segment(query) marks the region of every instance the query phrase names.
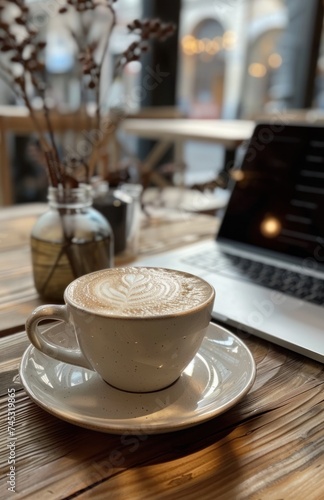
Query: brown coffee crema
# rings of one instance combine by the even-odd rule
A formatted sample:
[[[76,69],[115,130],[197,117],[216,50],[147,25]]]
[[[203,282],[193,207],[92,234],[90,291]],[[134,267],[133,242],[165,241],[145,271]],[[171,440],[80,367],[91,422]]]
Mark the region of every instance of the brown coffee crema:
[[[214,295],[213,289],[208,283],[193,275],[177,271],[159,268],[125,267],[108,269],[80,277],[69,285],[66,292],[67,299],[75,306],[96,313],[106,315],[150,317],[160,315],[182,313],[196,308],[210,300]]]

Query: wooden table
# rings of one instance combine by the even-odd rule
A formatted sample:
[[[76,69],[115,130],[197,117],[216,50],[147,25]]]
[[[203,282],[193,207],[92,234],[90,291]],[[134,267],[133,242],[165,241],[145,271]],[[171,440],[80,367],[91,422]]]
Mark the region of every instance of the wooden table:
[[[48,499],[177,500],[244,500],[319,500],[324,498],[324,372],[321,364],[249,335],[241,335],[253,354],[257,365],[257,376],[253,388],[239,403],[226,413],[205,423],[189,429],[161,435],[118,436],[91,431],[67,423],[48,414],[31,401],[20,384],[17,372],[21,356],[29,343],[23,329],[25,318],[40,301],[33,287],[29,248],[29,233],[36,217],[44,208],[43,204],[2,209],[0,213],[0,323],[1,327],[0,348],[0,384],[1,394],[0,451],[2,475],[0,485],[0,499]],[[141,235],[141,255],[147,255],[153,252],[211,237],[217,226],[217,220],[206,216],[188,217],[146,223]],[[9,471],[8,389],[15,389],[15,420],[16,494],[8,492],[6,483]]]
[[[125,117],[120,126],[121,131],[140,137],[157,139],[157,143],[144,161],[140,166],[142,174],[152,174],[152,182],[156,177],[157,185],[163,185],[163,178],[153,168],[166,151],[172,144],[176,144],[176,161],[183,163],[183,144],[187,139],[200,140],[218,143],[225,147],[225,156],[224,165],[231,166],[233,160],[236,147],[251,136],[254,125],[254,121],[232,120],[193,120],[176,118],[179,114],[176,109],[163,108],[144,108],[140,114],[141,118]],[[13,196],[11,162],[7,144],[10,135],[29,135],[35,131],[35,125],[27,108],[23,106],[0,106],[0,206],[13,204]],[[93,111],[89,109],[87,113],[77,113],[69,112],[65,113],[51,112],[51,118],[52,128],[55,133],[63,134],[68,131],[79,132],[96,128]],[[46,122],[41,112],[37,116],[41,127],[47,131]],[[146,118],[153,115],[155,118]]]
[[[121,130],[128,134],[130,134],[140,138],[153,139],[157,141],[145,160],[143,161],[142,172],[152,172],[157,163],[171,146],[175,146],[175,151],[174,155],[176,164],[181,165],[184,157],[183,148],[186,141],[196,141],[209,142],[221,145],[224,147],[223,169],[226,173],[233,165],[235,156],[235,152],[238,146],[251,137],[255,124],[253,120],[234,120],[212,119],[188,119],[184,118],[172,119],[137,118],[124,120],[121,125]]]
[[[190,140],[213,142],[220,144],[229,149],[234,149],[245,140],[250,138],[256,122],[248,120],[199,119],[180,118],[176,119],[135,118],[125,120],[120,127],[126,132],[143,138],[165,140],[171,142]]]

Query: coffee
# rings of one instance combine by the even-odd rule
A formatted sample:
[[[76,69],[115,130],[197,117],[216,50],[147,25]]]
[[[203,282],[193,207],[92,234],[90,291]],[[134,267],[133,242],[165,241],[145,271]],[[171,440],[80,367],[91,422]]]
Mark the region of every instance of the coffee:
[[[183,371],[196,354],[204,337],[210,321],[215,294],[214,289],[206,282],[197,276],[169,269],[138,267],[104,269],[78,278],[67,287],[64,295],[65,305],[48,304],[38,307],[26,320],[26,331],[31,341],[37,349],[56,359],[96,371],[108,384],[125,391],[142,392],[156,391],[167,387],[178,379]],[[44,336],[38,324],[47,319],[57,319],[61,325],[60,334],[56,329],[52,338],[49,330]],[[70,331],[74,332],[77,342],[74,348],[65,348],[64,341]]]
[[[135,316],[146,317],[179,314],[197,308],[209,300],[212,292],[210,285],[195,276],[183,272],[157,268],[143,268],[130,267],[126,268],[118,268],[106,270],[101,274],[97,272],[77,279],[67,289],[66,294],[71,303],[77,307],[102,315]]]

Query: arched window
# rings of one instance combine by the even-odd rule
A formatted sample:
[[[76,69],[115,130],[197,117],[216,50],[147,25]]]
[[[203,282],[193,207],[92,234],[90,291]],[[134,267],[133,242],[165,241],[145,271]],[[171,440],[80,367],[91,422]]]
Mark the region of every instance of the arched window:
[[[279,69],[283,62],[282,55],[278,50],[278,42],[283,31],[279,28],[268,30],[259,36],[250,43],[247,51],[246,70],[245,79],[243,85],[243,94],[244,98],[241,105],[241,116],[252,118],[265,108],[266,105],[271,99],[269,92],[275,72]]]
[[[226,36],[224,39],[224,29],[220,22],[214,19],[203,19],[194,29],[192,35],[185,36],[182,41],[182,48],[185,57],[190,58],[190,63],[187,65],[191,67],[192,83],[190,93],[190,105],[189,114],[201,117],[211,117],[216,118],[220,116],[222,105],[224,78],[224,45],[226,42]]]

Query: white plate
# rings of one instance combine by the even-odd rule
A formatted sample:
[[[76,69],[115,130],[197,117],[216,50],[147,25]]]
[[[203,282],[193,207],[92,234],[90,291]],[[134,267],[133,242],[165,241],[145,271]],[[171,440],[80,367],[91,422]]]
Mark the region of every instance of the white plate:
[[[235,405],[249,390],[254,382],[256,370],[254,360],[250,352],[243,342],[227,330],[210,322],[206,336],[198,353],[178,380],[171,386],[158,392],[144,393],[130,393],[118,390],[105,383],[95,372],[55,360],[42,353],[32,346],[28,347],[21,360],[20,371],[21,382],[29,396],[42,408],[52,414],[68,422],[87,428],[103,432],[113,433],[148,434],[170,432],[196,425],[217,416]]]

